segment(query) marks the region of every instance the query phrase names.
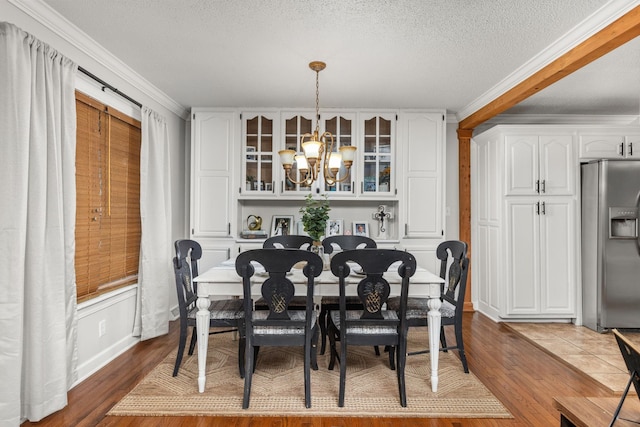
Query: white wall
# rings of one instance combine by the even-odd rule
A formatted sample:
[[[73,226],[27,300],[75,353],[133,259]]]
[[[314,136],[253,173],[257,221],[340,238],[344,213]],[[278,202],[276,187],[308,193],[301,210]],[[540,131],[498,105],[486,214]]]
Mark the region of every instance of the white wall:
[[[171,169],[167,172],[171,175],[172,189],[172,233],[174,239],[186,237],[187,219],[185,208],[189,204],[185,191],[185,162],[186,144],[189,140],[185,138],[185,121],[188,111],[158,91],[131,70],[94,45],[92,40],[76,40],[80,34],[77,29],[64,25],[59,16],[36,2],[26,3],[19,1],[0,0],[0,20],[12,23],[48,44],[92,73],[137,101],[164,116],[168,125],[170,141]],[[135,344],[138,340],[131,336],[135,311],[136,286],[131,286],[79,305],[78,342],[78,357],[79,381],[83,380],[128,348]],[[132,106],[116,95],[111,95],[118,109],[125,112]],[[173,285],[170,291],[172,308],[178,303]],[[79,73],[79,85],[90,91],[89,84]],[[100,337],[99,328],[100,321],[104,326],[104,334]],[[89,95],[100,96],[99,90]],[[109,96],[108,89],[104,94]]]

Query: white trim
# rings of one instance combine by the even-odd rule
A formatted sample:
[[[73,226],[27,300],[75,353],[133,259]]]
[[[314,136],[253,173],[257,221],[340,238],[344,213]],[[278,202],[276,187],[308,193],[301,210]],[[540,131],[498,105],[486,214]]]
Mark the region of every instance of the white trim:
[[[574,27],[564,35],[528,61],[496,85],[456,113],[459,121],[463,120],[528,78],[573,48],[622,16],[640,4],[640,0],[612,0]]]
[[[41,0],[7,0],[13,5],[68,42],[75,46],[85,54],[129,83],[140,90],[152,99],[179,116],[184,119],[189,115],[189,110],[175,101],[119,59],[48,5]]]
[[[97,82],[91,78],[78,71],[76,79],[76,89],[81,92],[109,106],[114,108],[122,113],[139,121],[141,121],[141,108],[109,90],[102,90],[102,86]]]
[[[138,283],[129,285],[98,296],[78,304],[77,308],[79,319],[95,313],[101,310],[106,306],[113,305],[118,302],[123,301],[129,298],[137,293]]]

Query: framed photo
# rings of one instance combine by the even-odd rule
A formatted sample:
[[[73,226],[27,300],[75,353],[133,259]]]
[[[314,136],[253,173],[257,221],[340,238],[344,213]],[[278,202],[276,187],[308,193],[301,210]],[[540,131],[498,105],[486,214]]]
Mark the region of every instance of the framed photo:
[[[352,231],[353,235],[355,235],[369,237],[369,229],[368,222],[362,221],[354,221],[352,224]]]
[[[270,236],[288,235],[293,234],[293,215],[273,215],[272,220],[270,231]]]
[[[301,220],[297,222],[297,235],[301,235],[308,236],[308,234],[304,229],[304,225],[302,221]]]
[[[256,147],[251,146],[247,146],[246,149],[248,154],[249,153],[256,152]],[[257,156],[255,155],[247,155],[247,160],[250,161],[255,161],[257,160]]]
[[[337,235],[342,235],[344,231],[343,228],[343,220],[341,219],[328,219],[325,234],[326,237]]]

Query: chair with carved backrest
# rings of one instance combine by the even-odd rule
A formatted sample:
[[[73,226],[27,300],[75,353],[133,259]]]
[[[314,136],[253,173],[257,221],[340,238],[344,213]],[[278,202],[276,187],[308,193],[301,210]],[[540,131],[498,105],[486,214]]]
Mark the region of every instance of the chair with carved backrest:
[[[313,240],[311,237],[303,235],[281,235],[277,236],[273,236],[266,239],[263,243],[263,248],[276,248],[299,249],[310,250],[313,244]],[[295,296],[290,304],[290,309],[304,310],[306,306],[306,301],[304,296]],[[264,298],[260,298],[255,302],[254,306],[258,309],[266,310],[268,308]]]
[[[313,299],[315,278],[322,274],[323,260],[313,252],[297,249],[263,249],[245,251],[236,257],[236,271],[242,277],[244,301],[246,350],[243,408],[249,407],[252,377],[259,346],[302,346],[304,350],[304,368],[305,402],[306,407],[311,407],[310,370],[315,363],[318,331],[316,313]],[[305,295],[306,305],[305,310],[290,310],[289,305],[296,293],[296,287],[287,276],[295,264],[305,262],[302,272],[306,278],[306,287],[299,287]],[[267,302],[268,310],[255,310],[251,305],[252,289],[252,278],[256,274],[265,278],[261,285],[261,293]],[[256,273],[256,264],[260,265],[264,272]]]
[[[458,350],[465,374],[469,372],[464,347],[462,332],[462,323],[463,309],[469,260],[466,256],[467,252],[467,243],[460,241],[452,240],[443,242],[438,246],[436,254],[440,262],[440,277],[446,280],[441,296],[442,304],[440,309],[441,317],[441,325],[440,338],[441,346],[440,351],[446,351],[454,349]],[[407,315],[409,327],[418,326],[428,326],[428,309],[427,298],[408,298],[407,307]],[[445,335],[445,326],[453,326],[457,344],[448,346]],[[389,308],[399,310],[399,299],[390,297]],[[430,350],[422,350],[409,353],[409,355],[424,354]],[[393,353],[389,352],[390,362],[393,366]]]
[[[370,248],[377,248],[376,241],[366,236],[350,235],[337,235],[327,237],[321,241],[325,256],[333,254],[335,250],[348,250]],[[326,349],[327,333],[327,328],[328,324],[327,315],[330,310],[339,310],[339,297],[329,296],[322,296],[321,309],[318,322],[319,321],[321,333],[321,346],[319,354],[324,354]],[[347,296],[347,310],[362,309],[362,304],[357,296]],[[375,347],[376,354],[379,355],[379,348]]]
[[[177,376],[185,348],[188,328],[192,327],[192,334],[188,354],[192,355],[197,340],[196,321],[196,314],[198,310],[196,306],[197,294],[197,285],[192,279],[198,275],[198,262],[202,255],[202,249],[198,242],[191,240],[177,240],[174,245],[176,254],[173,261],[178,300],[180,319],[180,329],[179,346],[173,373],[173,376]],[[210,328],[234,328],[223,330],[216,330],[209,333],[214,334],[240,330],[239,349],[239,368],[241,377],[244,377],[244,340],[241,327],[244,317],[242,299],[213,300],[209,306],[210,314]]]
[[[416,272],[416,259],[408,252],[389,249],[358,249],[338,253],[331,259],[331,272],[339,278],[339,310],[332,310],[329,314],[329,326],[328,331],[331,354],[329,369],[333,369],[336,359],[340,363],[339,407],[344,406],[348,347],[353,345],[364,346],[388,346],[396,351],[397,365],[396,371],[401,405],[406,408],[405,370],[407,337],[406,305],[409,288],[409,278]],[[361,310],[346,310],[346,294],[347,278],[351,273],[350,263],[356,263],[364,275],[357,285],[357,293],[362,305]],[[388,280],[393,274],[401,277],[400,309],[397,311],[384,308],[392,289]],[[340,341],[340,355],[335,345]]]
[[[619,402],[609,426],[612,427],[617,419],[621,410],[626,397],[629,391],[631,384],[633,384],[637,395],[640,399],[640,349],[626,337],[620,333],[617,329],[613,329],[613,332],[627,368],[630,375],[628,382]]]

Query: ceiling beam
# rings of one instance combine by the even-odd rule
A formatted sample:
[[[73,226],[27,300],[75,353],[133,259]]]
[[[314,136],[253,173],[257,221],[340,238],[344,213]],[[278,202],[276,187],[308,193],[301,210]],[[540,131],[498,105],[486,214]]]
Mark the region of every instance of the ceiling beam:
[[[484,106],[460,121],[458,126],[459,154],[459,239],[468,243],[468,253],[470,257],[472,247],[471,236],[471,219],[470,144],[473,131],[477,126],[512,107],[536,93],[640,35],[640,6],[637,6],[615,21],[590,37]],[[470,288],[473,283],[470,270],[468,276],[467,295],[471,295]],[[465,297],[465,311],[473,310],[472,302]]]
[[[638,6],[576,46],[538,71],[464,119],[459,124],[460,129],[473,129],[482,123],[503,112],[554,83],[622,45],[640,35],[640,6]]]

